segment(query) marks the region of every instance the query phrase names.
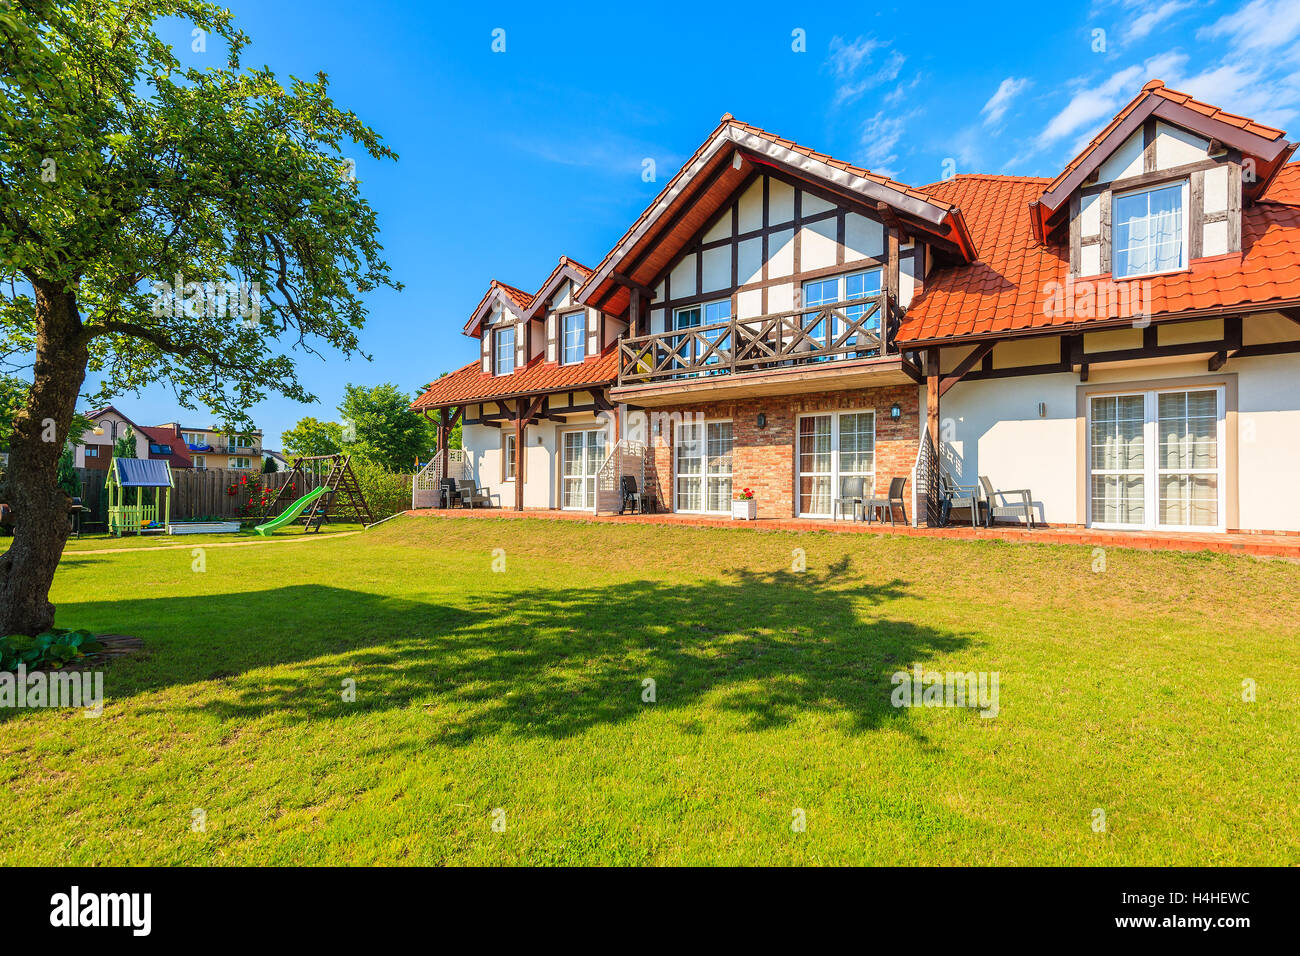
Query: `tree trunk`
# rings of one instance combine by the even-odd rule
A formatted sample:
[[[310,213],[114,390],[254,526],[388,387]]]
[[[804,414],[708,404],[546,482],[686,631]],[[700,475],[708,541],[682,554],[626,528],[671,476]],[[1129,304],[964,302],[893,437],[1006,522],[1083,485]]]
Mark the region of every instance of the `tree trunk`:
[[[37,336],[34,381],[26,407],[16,415],[10,446],[10,464],[8,473],[9,503],[14,511],[14,539],[11,547],[0,559],[0,634],[37,634],[53,625],[54,608],[47,598],[70,529],[68,496],[56,484],[59,458],[66,444],[88,360],[88,347],[81,337],[81,323],[74,294],[42,281],[33,282],[35,293]]]

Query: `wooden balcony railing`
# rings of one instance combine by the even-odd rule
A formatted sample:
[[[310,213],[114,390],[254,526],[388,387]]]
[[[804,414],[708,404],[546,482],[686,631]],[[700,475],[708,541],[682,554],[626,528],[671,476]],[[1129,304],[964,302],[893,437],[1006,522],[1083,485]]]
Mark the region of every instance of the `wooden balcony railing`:
[[[732,319],[725,322],[620,339],[619,385],[639,385],[710,376],[735,375],[780,368],[833,366],[833,362],[897,355],[894,337],[899,319],[891,296],[883,294],[869,298],[828,304],[800,311]]]

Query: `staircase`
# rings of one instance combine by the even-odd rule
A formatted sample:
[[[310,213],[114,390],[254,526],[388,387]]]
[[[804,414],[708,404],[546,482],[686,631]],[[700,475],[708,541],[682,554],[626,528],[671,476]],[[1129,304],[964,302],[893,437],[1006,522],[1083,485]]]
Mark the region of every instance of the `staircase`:
[[[420,508],[438,507],[441,503],[440,492],[442,462],[440,453],[435,453],[434,457],[414,476],[412,484],[412,508]],[[444,476],[457,479],[471,477],[469,470],[469,457],[464,449],[448,449],[448,474]]]

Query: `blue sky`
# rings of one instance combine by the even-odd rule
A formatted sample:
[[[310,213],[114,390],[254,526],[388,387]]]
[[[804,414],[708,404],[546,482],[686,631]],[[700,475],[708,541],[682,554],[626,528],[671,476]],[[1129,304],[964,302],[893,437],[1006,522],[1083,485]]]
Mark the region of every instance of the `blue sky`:
[[[473,359],[477,348],[460,330],[492,277],[535,291],[562,253],[594,266],[726,112],[806,145],[920,186],[943,178],[946,159],[956,171],[1052,175],[1152,76],[1221,107],[1300,132],[1300,1],[1114,0],[1070,7],[1041,3],[885,3],[866,13],[791,8],[790,4],[690,4],[678,15],[666,5],[600,4],[584,10],[539,4],[431,4],[321,0],[228,1],[239,25],[252,39],[244,64],[267,64],[282,77],[328,72],[336,100],[374,127],[400,155],[398,163],[375,163],[357,153],[362,190],[378,212],[387,257],[405,290],[369,296],[370,319],[361,339],[373,362],[302,358],[303,379],[322,401],[311,407],[273,397],[252,410],[269,446],[279,447],[281,430],[307,415],[333,419],[344,384],[392,381],[409,390]],[[116,403],[137,421],[209,424],[209,413],[179,411],[169,389],[159,385]],[[188,30],[163,31],[193,63]],[[504,30],[505,52],[492,52],[494,30]],[[641,178],[646,159],[655,161],[656,182]]]

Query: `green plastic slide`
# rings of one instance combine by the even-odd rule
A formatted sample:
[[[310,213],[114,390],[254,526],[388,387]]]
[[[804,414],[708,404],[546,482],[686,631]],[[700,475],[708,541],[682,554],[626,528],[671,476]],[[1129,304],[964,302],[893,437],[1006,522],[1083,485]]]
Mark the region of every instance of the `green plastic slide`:
[[[268,522],[257,526],[253,529],[259,535],[268,536],[278,528],[294,520],[317,498],[328,489],[322,486],[306,494],[295,502],[283,514]]]

